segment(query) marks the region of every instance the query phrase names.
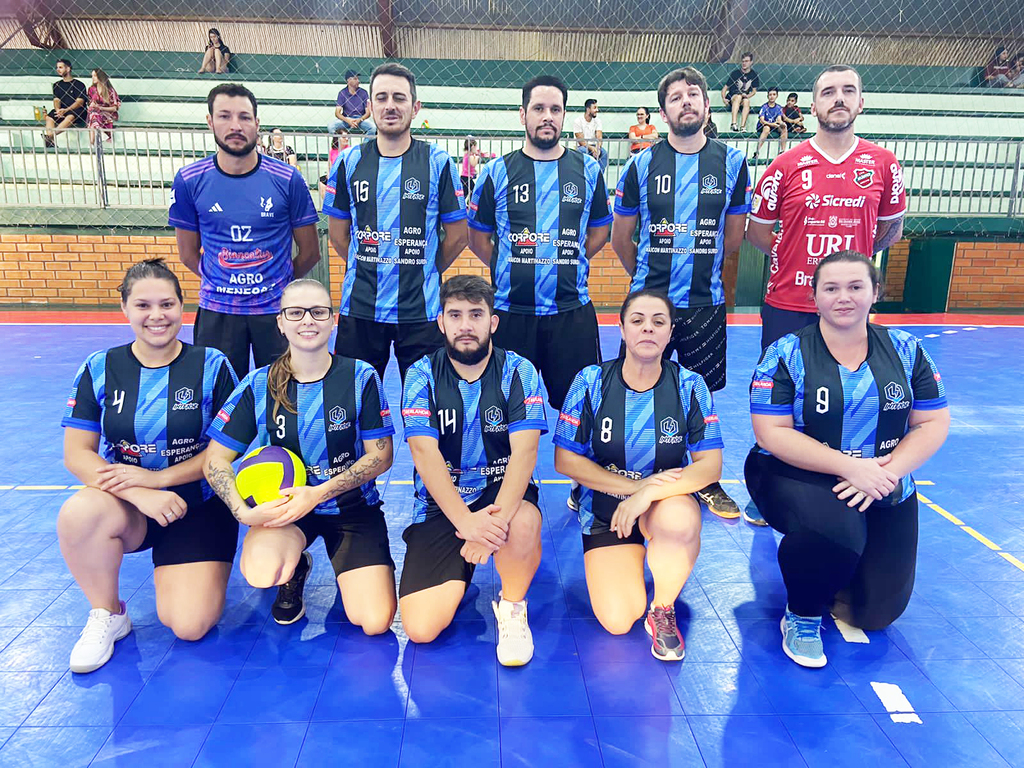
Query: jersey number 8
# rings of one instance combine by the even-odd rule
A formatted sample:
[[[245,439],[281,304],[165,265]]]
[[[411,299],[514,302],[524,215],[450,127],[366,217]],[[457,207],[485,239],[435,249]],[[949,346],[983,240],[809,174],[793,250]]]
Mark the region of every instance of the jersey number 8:
[[[612,438],[612,431],[613,423],[611,417],[604,417],[601,422],[601,427],[599,439],[603,443],[609,443]]]

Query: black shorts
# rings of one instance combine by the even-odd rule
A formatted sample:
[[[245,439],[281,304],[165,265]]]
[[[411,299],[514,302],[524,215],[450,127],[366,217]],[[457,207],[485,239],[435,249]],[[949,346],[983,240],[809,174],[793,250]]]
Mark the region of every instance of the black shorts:
[[[58,124],[70,114],[74,116],[75,120],[66,127],[75,127],[80,125],[84,126],[86,122],[86,112],[76,112],[66,113],[62,118],[56,114],[56,110],[50,110],[47,115]]]
[[[270,364],[287,350],[287,341],[278,328],[276,315],[236,315],[200,308],[197,312],[194,328],[194,344],[216,348],[226,355],[239,380],[249,372],[250,348],[256,369]]]
[[[817,322],[818,316],[816,312],[802,312],[777,308],[763,303],[760,314],[762,320],[761,341],[762,352],[771,344],[789,333],[793,333],[807,326]]]
[[[425,521],[410,525],[403,533],[403,538],[407,545],[407,550],[399,590],[400,597],[440,585],[449,581],[460,580],[467,584],[472,580],[476,565],[467,562],[461,555],[461,550],[465,542],[457,537],[455,527],[443,512]],[[500,488],[500,483],[492,483],[486,487],[482,495],[468,507],[475,512],[493,503]],[[539,489],[531,483],[524,492],[524,500],[539,508]]]
[[[390,358],[393,342],[402,380],[410,366],[421,358],[433,352],[444,344],[444,337],[435,321],[386,323],[340,315],[338,321],[335,354],[364,360],[375,368],[382,381]]]
[[[381,505],[374,506],[366,505],[345,508],[341,514],[335,515],[310,513],[295,523],[305,537],[307,549],[318,536],[322,537],[336,576],[347,571],[374,565],[386,565],[394,569],[394,562],[391,557],[386,522]]]
[[[151,549],[154,567],[200,562],[233,562],[237,546],[239,524],[221,500],[215,496],[197,505],[190,506],[185,516],[163,528],[154,520],[147,517],[147,532],[141,545],[134,551],[139,552]]]
[[[781,129],[775,127],[771,127],[768,133],[768,138],[773,138],[771,137],[780,138],[781,136]],[[764,126],[762,124],[761,128],[763,131]]]
[[[553,315],[539,316],[497,311],[499,324],[493,339],[495,346],[516,352],[529,360],[541,373],[552,408],[559,412],[576,374],[584,368],[601,362],[599,331],[595,308],[591,302],[584,306]]]
[[[700,374],[711,392],[722,390],[726,384],[726,354],[727,344],[726,321],[726,308],[724,304],[718,306],[677,309],[670,341],[665,351],[665,357],[669,358],[674,350],[680,364],[686,368]]]
[[[594,549],[630,544],[638,544],[645,547],[646,539],[640,529],[639,519],[635,524],[629,536],[625,538],[619,538],[616,532],[608,530],[596,533],[582,534],[582,540],[584,553]]]

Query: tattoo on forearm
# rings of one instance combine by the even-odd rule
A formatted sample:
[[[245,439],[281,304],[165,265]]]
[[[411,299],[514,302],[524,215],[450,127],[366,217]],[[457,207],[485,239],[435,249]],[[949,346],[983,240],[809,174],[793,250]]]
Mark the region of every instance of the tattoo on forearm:
[[[230,510],[235,519],[241,522],[239,513],[232,504],[232,491],[236,489],[236,481],[235,474],[230,465],[210,464],[207,479],[210,485],[218,496]]]
[[[898,240],[902,233],[897,221],[893,221],[884,223],[884,230],[880,224],[873,247],[874,251],[877,252],[886,249]]]
[[[382,463],[380,456],[374,455],[363,457],[349,468],[335,477],[331,482],[324,484],[319,503],[327,501],[351,489],[362,485],[374,479],[378,473],[373,471]]]
[[[375,447],[379,450],[385,450],[388,445],[388,439],[383,437],[376,440]]]

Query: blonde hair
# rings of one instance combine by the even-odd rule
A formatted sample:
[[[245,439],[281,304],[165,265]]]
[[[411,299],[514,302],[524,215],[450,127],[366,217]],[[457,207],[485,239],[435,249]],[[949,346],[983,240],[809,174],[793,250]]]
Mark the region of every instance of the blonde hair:
[[[289,413],[298,414],[297,407],[288,394],[288,385],[294,378],[290,350],[288,349],[270,365],[267,376],[267,388],[274,402],[272,415],[276,419],[282,405]],[[310,278],[302,278],[293,281],[287,285],[282,293],[282,306],[284,306],[284,298],[293,288],[310,287],[317,287],[327,295],[330,306],[331,301],[330,294],[326,287],[318,281]]]

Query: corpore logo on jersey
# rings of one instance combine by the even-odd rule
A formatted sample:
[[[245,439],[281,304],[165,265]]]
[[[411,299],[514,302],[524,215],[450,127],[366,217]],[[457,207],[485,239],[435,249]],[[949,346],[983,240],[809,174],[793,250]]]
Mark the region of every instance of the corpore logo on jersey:
[[[186,387],[180,387],[174,394],[175,403],[172,408],[172,411],[177,411],[194,410],[199,407],[199,403],[194,402],[194,393],[193,389]]]
[[[673,236],[677,234],[686,235],[689,230],[689,222],[678,223],[674,222],[670,223],[664,218],[658,223],[652,223],[648,225],[649,232],[656,236]]]
[[[883,411],[902,410],[909,408],[911,404],[909,400],[905,398],[905,393],[903,387],[899,384],[895,382],[889,382],[884,388],[883,392],[888,401],[883,407]]]
[[[123,455],[133,457],[140,457],[145,454],[155,454],[157,449],[156,444],[133,444],[123,439],[115,444],[115,448]]]
[[[773,212],[777,210],[778,204],[778,191],[783,175],[782,170],[777,170],[773,173],[765,176],[761,182],[760,193],[769,212]]]
[[[722,191],[718,184],[718,178],[713,174],[706,174],[701,181],[701,194],[720,194]]]
[[[552,240],[549,232],[530,232],[526,227],[520,232],[511,232],[507,235],[507,239],[514,245],[521,246],[535,246],[539,244],[548,244]]]
[[[583,201],[579,194],[579,188],[574,182],[568,182],[563,185],[561,202],[571,204],[581,204]]]
[[[340,406],[336,406],[330,410],[328,415],[329,421],[328,428],[328,432],[338,431],[346,429],[350,427],[352,422],[348,421],[346,409]]]
[[[858,187],[866,189],[871,186],[874,178],[875,170],[872,168],[854,168],[853,181]]]
[[[369,228],[355,230],[358,242],[362,245],[371,246],[377,246],[384,243],[390,243],[392,239],[391,231],[381,231],[373,230]]]
[[[260,200],[260,210],[261,208],[260,216],[266,218],[272,218],[274,217],[272,197],[269,196],[265,198],[261,195]]]
[[[418,178],[412,177],[405,180],[402,198],[412,200],[421,201],[425,199],[425,195],[421,191],[421,183]]]
[[[496,406],[490,406],[484,413],[484,419],[483,430],[490,433],[507,431],[507,425],[504,423],[503,414],[500,408]]]
[[[660,429],[661,435],[658,442],[664,444],[677,444],[682,442],[683,438],[679,433],[679,423],[674,417],[666,417],[660,421]]]

